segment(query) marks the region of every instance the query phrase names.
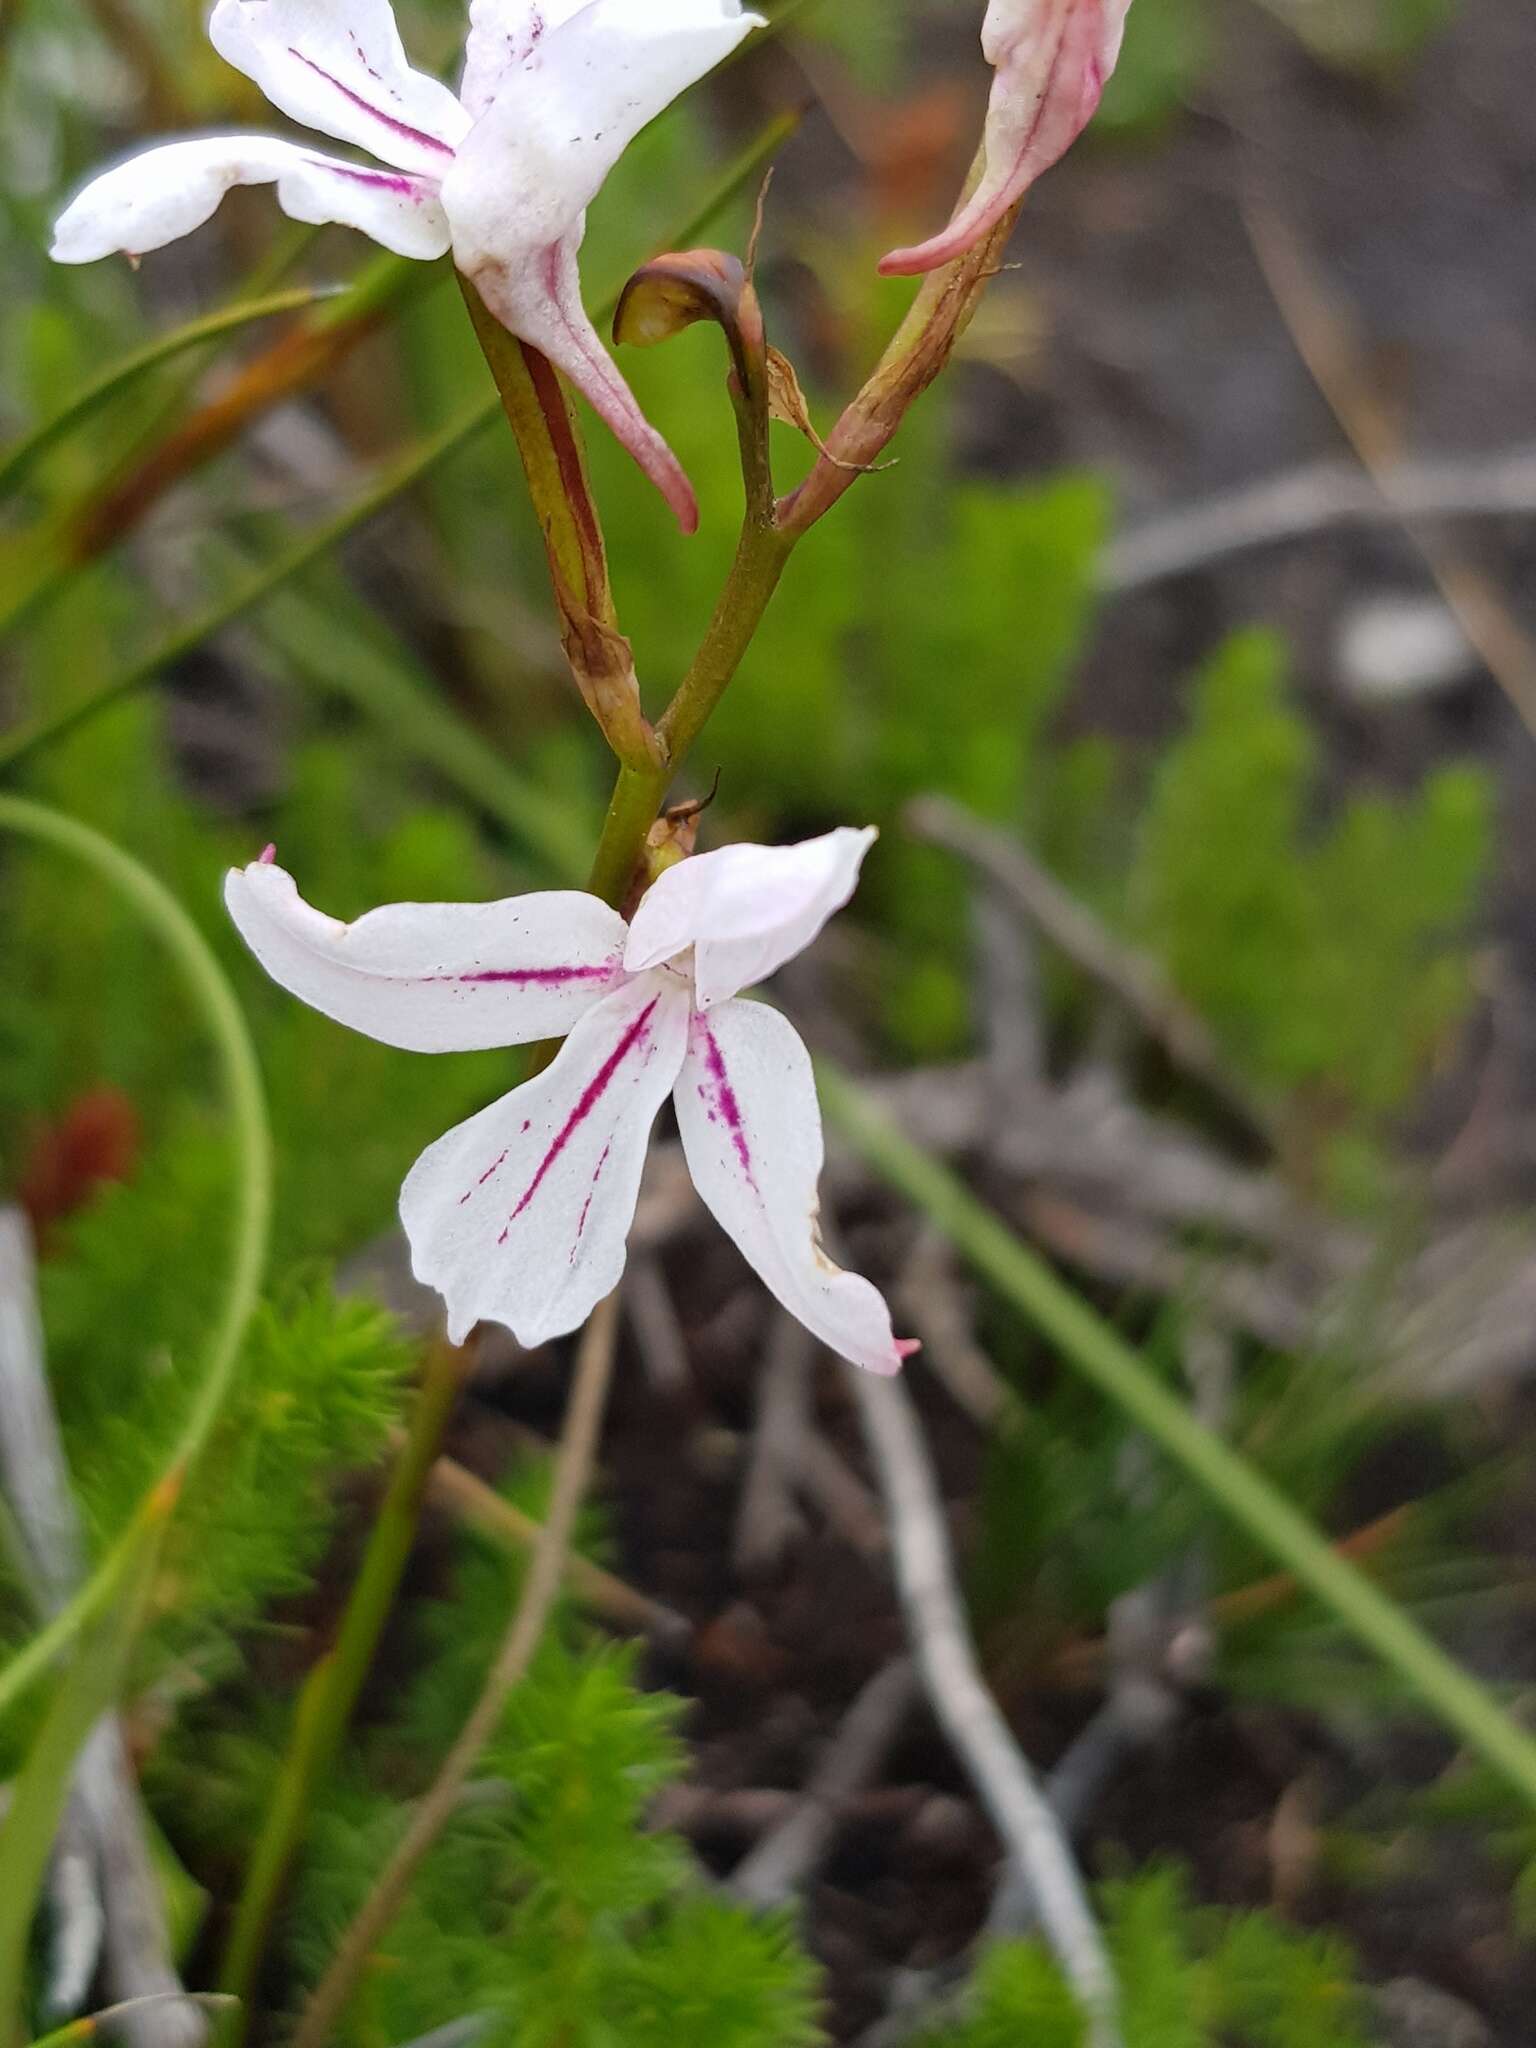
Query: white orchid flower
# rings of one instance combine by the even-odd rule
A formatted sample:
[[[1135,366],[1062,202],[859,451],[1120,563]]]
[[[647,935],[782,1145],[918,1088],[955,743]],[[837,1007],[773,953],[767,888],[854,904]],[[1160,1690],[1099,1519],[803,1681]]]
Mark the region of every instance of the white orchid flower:
[[[351,164],[296,143],[258,135],[216,135],[171,142],[133,157],[90,182],[59,218],[52,255],[66,264],[151,252],[202,226],[234,185],[273,184],[282,210],[299,221],[354,226],[401,257],[431,260],[450,251],[504,326],[557,362],[658,485],[690,531],[697,518],[692,490],[667,445],[645,419],[582,307],[577,264],[587,208],[627,145],[653,117],[730,53],[761,19],[733,0],[474,0],[459,95],[408,64],[389,0],[216,0],[208,30],[216,49],[290,119],[371,152],[377,164]]]
[[[652,1122],[670,1091],[691,1176],[704,1201],[779,1302],[829,1347],[872,1372],[895,1373],[910,1347],[895,1340],[886,1303],[872,1284],[831,1264],[817,1238],[817,1191],[824,1146],[810,1058],[799,1036],[778,1011],[738,995],[801,952],[851,895],[874,831],[842,829],[785,849],[738,845],[679,862],[653,883],[629,924],[595,895],[550,891],[483,904],[397,904],[376,909],[349,926],[310,907],[270,856],[228,876],[225,901],[251,951],[277,982],[331,1018],[395,1047],[434,1053],[566,1039],[549,1068],[431,1144],[405,1180],[400,1207],[417,1277],[446,1298],[450,1339],[460,1343],[479,1320],[502,1322],[528,1347],[576,1329],[620,1280]]]
[[[944,231],[924,243],[888,253],[879,267],[886,275],[925,273],[960,256],[980,242],[1041,174],[1055,164],[1090,122],[1118,59],[1130,0],[989,0],[982,31],[983,52],[995,71],[984,134],[984,168],[978,183]]]

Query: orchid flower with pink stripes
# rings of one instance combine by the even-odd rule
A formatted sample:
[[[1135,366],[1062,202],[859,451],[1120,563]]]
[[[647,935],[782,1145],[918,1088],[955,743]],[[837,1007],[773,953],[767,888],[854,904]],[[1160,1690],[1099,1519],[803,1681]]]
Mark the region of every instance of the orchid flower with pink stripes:
[[[328,1016],[391,1046],[436,1053],[565,1039],[547,1069],[430,1145],[407,1176],[400,1205],[417,1277],[446,1298],[450,1339],[460,1343],[479,1320],[502,1322],[528,1347],[575,1330],[620,1280],[652,1123],[670,1092],[691,1177],[704,1201],[779,1302],[831,1349],[872,1372],[894,1373],[911,1347],[894,1339],[887,1305],[872,1283],[833,1266],[819,1244],[816,1197],[824,1146],[810,1057],[796,1031],[775,1009],[739,996],[804,949],[851,896],[874,830],[841,829],[787,848],[735,845],[674,864],[648,890],[628,923],[595,895],[550,891],[483,904],[390,904],[345,925],[309,906],[270,855],[228,876],[225,901],[245,941],[274,980]]]
[[[886,276],[928,272],[966,253],[986,236],[1043,172],[1056,163],[1091,121],[1119,55],[1130,0],[989,0],[982,30],[982,50],[995,72],[983,139],[984,165],[980,179],[944,231],[922,244],[889,252],[879,267]]]
[[[662,437],[649,425],[582,308],[577,262],[587,207],[638,130],[733,50],[760,20],[734,0],[474,0],[459,93],[408,65],[389,0],[216,0],[208,30],[216,49],[290,119],[372,153],[376,164],[349,163],[294,142],[258,135],[215,135],[175,141],[136,155],[87,184],[57,222],[53,257],[69,264],[154,251],[204,224],[234,185],[273,184],[281,208],[296,220],[355,227],[400,256],[429,260],[451,251],[498,320],[561,367],[662,490],[689,531],[698,517],[691,487]]]

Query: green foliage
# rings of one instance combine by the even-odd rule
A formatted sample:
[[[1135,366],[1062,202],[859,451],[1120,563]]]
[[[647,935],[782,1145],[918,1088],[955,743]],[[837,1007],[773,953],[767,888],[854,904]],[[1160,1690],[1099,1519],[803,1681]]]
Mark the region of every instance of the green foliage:
[[[216,1442],[173,1527],[166,1566],[176,1593],[150,1633],[149,1653],[156,1664],[172,1654],[193,1657],[207,1672],[273,1600],[304,1589],[334,1524],[337,1476],[377,1461],[397,1414],[411,1355],[389,1316],[364,1298],[337,1298],[326,1281],[295,1275],[258,1314]],[[144,1256],[144,1243],[177,1243],[175,1234],[145,1239],[144,1229],[171,1226],[219,1203],[222,1157],[217,1147],[188,1140],[151,1161],[135,1186],[111,1190],[76,1221],[63,1256],[45,1269],[45,1297],[60,1410],[78,1490],[91,1527],[105,1537],[121,1528],[168,1455],[186,1413],[200,1356],[191,1327],[206,1307],[207,1285],[174,1285],[176,1263]]]
[[[1336,67],[1391,79],[1455,18],[1458,0],[1267,0],[1269,4],[1321,60]]]
[[[1092,131],[1142,133],[1160,127],[1181,112],[1188,97],[1209,68],[1214,49],[1214,21],[1211,0],[1156,0],[1154,7],[1130,8],[1120,60],[1107,88]]]
[[[652,1799],[682,1769],[677,1700],[637,1690],[631,1647],[580,1646],[558,1636],[547,1639],[508,1713],[463,1811],[427,1863],[350,2015],[343,2042],[405,2040],[470,2011],[496,2016],[489,2040],[509,2048],[666,2048],[809,2048],[817,2041],[815,1973],[780,1920],[758,1918],[700,1893],[682,1843],[643,1824]],[[316,1973],[396,1836],[403,1816],[397,1800],[352,1777],[332,1798],[313,1833],[303,1883],[290,1918],[300,1974]],[[377,1760],[398,1757],[400,1736],[385,1733],[374,1744]],[[408,1702],[404,1728],[420,1729],[424,1716]],[[436,1695],[441,1674],[428,1664],[422,1679]],[[484,1621],[482,1584],[471,1628]],[[405,1753],[424,1754],[408,1736]]]
[[[1303,720],[1285,699],[1283,650],[1267,633],[1244,633],[1230,641],[1197,677],[1189,726],[1158,764],[1136,847],[1134,913],[1139,935],[1160,953],[1181,989],[1221,1033],[1255,1079],[1279,1089],[1304,1091],[1326,1122],[1370,1128],[1403,1103],[1464,1008],[1469,994],[1468,960],[1461,943],[1488,858],[1491,800],[1486,775],[1466,765],[1440,769],[1412,797],[1351,796],[1327,826],[1313,830],[1319,772],[1316,748]]]
[[[1365,2007],[1347,1948],[1330,1937],[1302,1934],[1267,1912],[1232,1913],[1194,1905],[1179,1871],[1157,1866],[1105,1889],[1103,1901],[1107,1940],[1121,1989],[1125,2048],[1366,2048]],[[1079,2048],[1085,2037],[1082,2019],[1055,1963],[1039,1944],[1000,1944],[983,1957],[968,2002],[970,2009],[962,2025],[924,2037],[924,2048]]]
[[[1211,69],[1224,21],[1239,15],[1225,0],[1155,0],[1155,5],[1130,8],[1121,58],[1089,136],[1121,132],[1139,139],[1154,134],[1183,111]],[[1324,65],[1393,83],[1455,18],[1458,0],[1263,0],[1267,7]]]

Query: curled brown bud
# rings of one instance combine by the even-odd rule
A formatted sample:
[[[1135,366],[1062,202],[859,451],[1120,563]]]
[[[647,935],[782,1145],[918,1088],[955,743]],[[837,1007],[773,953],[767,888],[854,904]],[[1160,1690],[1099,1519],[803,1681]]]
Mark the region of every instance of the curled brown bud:
[[[657,345],[701,320],[716,321],[727,337],[738,379],[748,388],[765,346],[761,311],[748,270],[737,256],[717,249],[698,249],[664,254],[636,271],[625,287],[614,316],[613,332],[616,343],[645,347]]]

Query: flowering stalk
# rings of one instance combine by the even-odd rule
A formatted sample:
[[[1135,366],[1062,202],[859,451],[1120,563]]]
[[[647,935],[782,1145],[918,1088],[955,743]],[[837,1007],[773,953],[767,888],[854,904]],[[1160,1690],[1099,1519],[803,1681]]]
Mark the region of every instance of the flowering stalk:
[[[573,404],[552,364],[538,349],[510,334],[490,313],[472,281],[460,277],[466,305],[518,446],[548,559],[564,651],[579,691],[613,752],[624,765],[642,773],[660,765],[661,751],[642,709],[632,651],[618,627],[600,518],[592,494]]]
[[[850,403],[805,482],[783,498],[775,498],[768,452],[769,401],[765,365],[760,385],[751,371],[755,353],[733,334],[733,387],[746,502],[736,556],[696,657],[656,728],[663,756],[652,768],[620,767],[588,886],[615,906],[626,900],[643,857],[646,837],[673,780],[745,657],[799,540],[879,458],[911,406],[943,370],[997,267],[997,256],[1016,216],[1010,210],[978,246],[926,279],[900,328],[857,397]]]

